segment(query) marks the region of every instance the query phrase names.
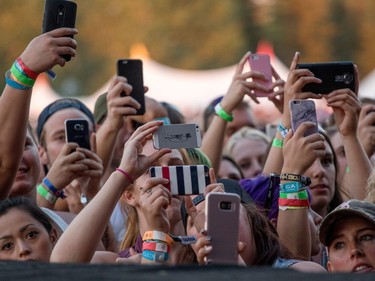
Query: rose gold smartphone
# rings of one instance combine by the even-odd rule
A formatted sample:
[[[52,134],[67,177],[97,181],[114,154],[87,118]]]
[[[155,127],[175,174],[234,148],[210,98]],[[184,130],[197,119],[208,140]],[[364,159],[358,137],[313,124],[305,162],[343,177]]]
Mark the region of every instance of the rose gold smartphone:
[[[253,71],[261,72],[268,80],[269,81],[266,81],[258,79],[253,79],[253,80],[262,85],[266,87],[271,87],[273,82],[272,79],[273,75],[272,74],[272,69],[270,61],[270,58],[268,54],[260,54],[254,53],[256,54],[251,54],[248,60],[249,60],[250,69]],[[259,97],[265,97],[269,95],[269,93],[264,92],[255,90],[257,91],[254,91],[256,96]]]

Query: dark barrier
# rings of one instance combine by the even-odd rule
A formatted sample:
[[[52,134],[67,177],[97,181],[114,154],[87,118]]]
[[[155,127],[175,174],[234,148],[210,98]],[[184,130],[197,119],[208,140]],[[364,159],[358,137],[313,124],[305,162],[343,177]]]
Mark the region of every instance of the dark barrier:
[[[361,274],[332,274],[328,273],[324,274],[302,273],[291,270],[285,270],[266,268],[247,268],[228,266],[192,266],[180,267],[125,265],[84,265],[62,264],[53,264],[34,262],[0,262],[0,281],[26,281],[36,281],[47,280],[60,281],[64,280],[73,281],[78,280],[83,281],[110,280],[117,281],[128,280],[135,281],[139,280],[186,281],[209,280],[216,281],[238,281],[242,280],[251,281],[257,280],[268,281],[290,281],[294,280],[303,281],[343,281],[347,280],[370,281],[375,281],[375,273]]]

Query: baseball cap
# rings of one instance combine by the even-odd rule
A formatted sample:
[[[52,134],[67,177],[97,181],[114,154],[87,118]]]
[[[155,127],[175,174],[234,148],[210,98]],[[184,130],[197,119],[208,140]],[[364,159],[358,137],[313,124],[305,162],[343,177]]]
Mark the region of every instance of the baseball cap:
[[[94,117],[92,113],[82,102],[77,99],[71,98],[61,98],[48,105],[48,106],[43,109],[38,118],[37,127],[37,132],[38,140],[40,141],[41,134],[44,126],[49,117],[58,111],[59,111],[66,108],[77,108],[87,116],[95,127],[95,121]]]
[[[326,246],[329,246],[332,232],[337,222],[342,219],[355,216],[356,217],[360,217],[366,219],[375,225],[375,204],[369,202],[352,199],[348,201],[341,204],[332,211],[325,217],[321,223],[319,230],[319,238],[321,243]]]

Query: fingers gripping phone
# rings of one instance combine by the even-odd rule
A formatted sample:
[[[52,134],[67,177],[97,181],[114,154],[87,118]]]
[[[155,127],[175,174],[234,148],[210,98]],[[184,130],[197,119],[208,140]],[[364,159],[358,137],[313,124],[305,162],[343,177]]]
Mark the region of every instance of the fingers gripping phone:
[[[137,59],[121,59],[117,61],[117,74],[120,76],[126,77],[128,82],[132,87],[133,89],[130,95],[132,97],[140,103],[141,107],[137,111],[135,115],[143,115],[145,112],[145,100],[144,93],[143,74],[143,70],[142,61]],[[125,96],[125,92],[120,95]]]
[[[322,82],[318,84],[316,83],[310,83],[305,85],[302,89],[303,92],[312,92],[318,94],[328,94],[333,91],[339,89],[348,88],[355,92],[355,77],[354,66],[353,62],[347,61],[342,61],[340,62],[314,63],[298,64],[296,68],[299,69],[309,69],[314,75],[316,77],[322,80]]]
[[[227,193],[211,192],[206,195],[205,215],[206,217],[205,224],[205,228],[211,238],[212,251],[207,255],[206,260],[207,263],[218,264],[238,264],[238,253],[239,229],[239,217],[240,199],[239,195],[232,193]]]
[[[89,125],[87,120],[83,119],[68,119],[66,120],[65,121],[65,130],[66,142],[72,142],[77,143],[80,147],[85,148],[91,150],[90,141]]]
[[[312,128],[308,128],[304,134],[304,136],[307,136],[319,132],[318,130],[318,126],[316,112],[315,105],[314,101],[310,100],[291,100],[290,103],[290,110],[292,122],[291,127],[292,125],[292,131],[295,132],[299,126],[303,123],[308,121],[313,123],[316,125]]]
[[[42,28],[42,34],[58,28],[66,27],[75,28],[77,5],[75,2],[64,0],[46,0],[45,3],[44,14]],[[67,61],[71,60],[71,55],[63,55],[62,57]]]
[[[261,72],[267,79],[267,81],[259,79],[253,79],[253,80],[267,88],[271,87],[273,82],[272,81],[272,67],[270,62],[270,58],[268,54],[259,54],[255,53],[257,54],[251,54],[248,59],[249,61],[250,69],[253,71]],[[257,90],[254,90],[255,95],[258,97],[263,97],[268,96],[269,93]]]
[[[210,182],[208,171],[208,167],[204,165],[184,165],[180,166],[156,166],[150,168],[150,177],[159,177],[169,179],[169,184],[165,186],[171,191],[172,195],[184,195],[203,194],[206,187]]]
[[[201,134],[199,126],[196,124],[172,124],[170,125],[163,125],[159,127],[157,131],[153,135],[153,144],[156,149],[167,148],[173,149],[184,148],[196,148],[201,146]]]

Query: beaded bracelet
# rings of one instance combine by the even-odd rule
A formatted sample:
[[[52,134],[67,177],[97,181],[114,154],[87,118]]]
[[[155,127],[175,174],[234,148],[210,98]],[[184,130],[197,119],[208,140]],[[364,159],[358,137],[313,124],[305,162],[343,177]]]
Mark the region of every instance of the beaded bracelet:
[[[233,121],[233,115],[231,114],[229,114],[222,108],[221,103],[218,103],[214,108],[216,114],[220,117],[225,121],[229,122]]]
[[[64,199],[67,197],[65,196],[63,191],[59,191],[49,180],[45,177],[42,182],[43,182],[44,185],[57,197],[62,198],[60,199]]]
[[[57,196],[56,196],[48,191],[42,184],[38,185],[37,190],[38,194],[39,194],[49,202],[52,204],[55,204],[56,200],[58,199]]]

